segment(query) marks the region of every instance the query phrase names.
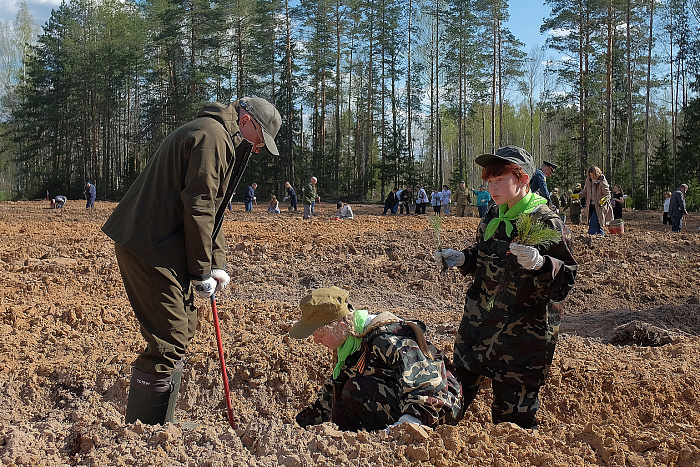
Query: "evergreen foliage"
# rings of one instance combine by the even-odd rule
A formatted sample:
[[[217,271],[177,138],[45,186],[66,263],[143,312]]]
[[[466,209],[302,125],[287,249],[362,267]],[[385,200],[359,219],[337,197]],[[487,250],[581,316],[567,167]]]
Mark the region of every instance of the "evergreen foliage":
[[[561,165],[549,182],[566,190],[582,180],[589,165],[600,165],[611,184],[620,184],[638,206],[658,204],[660,193],[684,180],[694,183],[699,178],[698,103],[694,100],[700,69],[697,19],[688,0],[666,0],[655,18],[661,25],[651,30],[649,4],[640,0],[581,1],[546,0],[553,13],[543,20],[542,31],[558,31],[547,40],[550,49],[570,58],[543,65],[536,49],[526,59],[521,42],[503,25],[509,16],[507,0],[303,0],[289,4],[289,0],[192,0],[183,3],[164,0],[65,0],[39,32],[24,4],[14,24],[0,25],[0,81],[0,197],[43,197],[47,189],[79,198],[86,180],[96,182],[99,198],[120,199],[169,131],[190,120],[206,101],[228,102],[244,95],[262,96],[275,104],[284,118],[278,137],[279,158],[263,152],[256,156],[240,185],[257,181],[261,196],[282,194],[285,180],[297,187],[317,175],[322,196],[371,201],[383,198],[392,187],[455,185],[462,179],[472,188],[482,183],[474,157],[511,143],[530,150],[538,164],[547,158]],[[649,108],[649,130],[645,130],[646,56],[650,36],[671,46],[672,56],[654,58],[651,86],[672,93],[669,104],[657,99]],[[648,162],[645,157],[645,141],[650,148]]]

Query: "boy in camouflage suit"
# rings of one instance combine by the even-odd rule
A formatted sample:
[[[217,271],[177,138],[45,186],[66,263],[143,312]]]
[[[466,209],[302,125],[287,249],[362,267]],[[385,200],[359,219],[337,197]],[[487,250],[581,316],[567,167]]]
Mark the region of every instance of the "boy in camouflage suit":
[[[441,353],[424,339],[425,326],[421,322],[403,320],[388,312],[373,316],[365,310],[354,310],[347,302],[348,292],[337,287],[330,287],[315,290],[301,300],[302,317],[289,331],[289,336],[301,340],[312,335],[315,343],[320,343],[337,353],[338,358],[332,376],[325,381],[315,402],[295,416],[297,423],[302,427],[332,421],[342,430],[376,430],[406,422],[433,426],[446,423],[455,424],[461,409],[462,396],[459,383],[449,371]]]
[[[465,409],[473,401],[485,377],[492,379],[493,394],[492,417],[494,423],[511,422],[526,428],[536,428],[535,414],[540,404],[538,394],[551,366],[561,317],[562,301],[573,286],[577,268],[568,231],[559,217],[548,208],[545,199],[529,191],[529,179],[535,170],[531,156],[523,149],[512,146],[500,149],[494,154],[485,154],[476,158],[476,163],[483,167],[482,178],[490,183],[490,192],[496,204],[486,213],[477,230],[477,241],[462,251],[443,249],[435,254],[438,268],[457,267],[463,275],[472,274],[475,280],[467,292],[465,309],[454,348],[454,366],[463,388]],[[546,248],[512,243],[517,236],[516,220],[521,213],[529,213],[548,227],[562,232],[562,240]],[[505,293],[495,294],[507,268],[517,268],[512,280],[500,286],[506,286]],[[508,260],[514,256],[518,261]]]

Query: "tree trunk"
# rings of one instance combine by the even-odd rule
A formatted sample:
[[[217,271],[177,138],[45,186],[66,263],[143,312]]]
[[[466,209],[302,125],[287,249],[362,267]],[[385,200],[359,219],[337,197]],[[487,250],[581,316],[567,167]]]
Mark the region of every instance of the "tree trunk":
[[[649,126],[650,100],[651,78],[652,55],[653,43],[653,27],[654,3],[652,0],[650,7],[650,13],[648,49],[647,74],[646,87],[645,112],[645,137],[644,141],[645,163],[645,208],[649,209],[649,151],[650,147]]]

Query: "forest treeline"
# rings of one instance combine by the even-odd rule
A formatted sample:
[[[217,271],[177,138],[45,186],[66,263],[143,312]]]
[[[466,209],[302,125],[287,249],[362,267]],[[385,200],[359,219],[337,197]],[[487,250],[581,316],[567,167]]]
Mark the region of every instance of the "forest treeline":
[[[393,186],[479,184],[480,172],[473,162],[474,156],[511,143],[531,151],[537,162],[548,159],[560,165],[549,185],[569,188],[582,181],[589,165],[598,165],[612,183],[621,185],[637,207],[660,208],[663,192],[685,182],[691,186],[687,198],[692,207],[700,205],[700,133],[698,0],[545,0],[552,13],[542,20],[540,31],[550,31],[546,45],[527,50],[505,25],[508,19],[508,0],[138,0],[65,0],[40,28],[22,3],[14,23],[0,23],[0,196],[4,198],[37,198],[49,191],[79,197],[87,180],[97,184],[99,199],[120,199],[168,132],[190,119],[206,101],[227,102],[248,94],[266,98],[276,105],[284,119],[277,138],[280,157],[261,152],[249,166],[242,184],[257,181],[260,195],[282,194],[285,180],[297,186],[316,175],[321,196],[367,201],[382,199]]]

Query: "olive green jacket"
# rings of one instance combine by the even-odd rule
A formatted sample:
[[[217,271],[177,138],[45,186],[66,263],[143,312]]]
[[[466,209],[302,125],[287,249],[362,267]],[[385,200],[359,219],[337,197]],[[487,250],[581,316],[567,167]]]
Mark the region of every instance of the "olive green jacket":
[[[117,243],[153,267],[164,267],[173,269],[175,273],[186,274],[192,279],[208,279],[211,269],[225,267],[225,241],[221,226],[225,210],[252,150],[252,145],[241,136],[238,125],[238,101],[225,105],[211,102],[201,109],[194,120],[181,126],[169,134],[101,229]]]

